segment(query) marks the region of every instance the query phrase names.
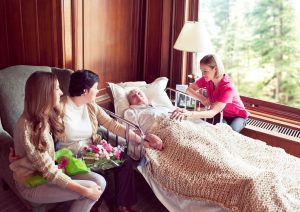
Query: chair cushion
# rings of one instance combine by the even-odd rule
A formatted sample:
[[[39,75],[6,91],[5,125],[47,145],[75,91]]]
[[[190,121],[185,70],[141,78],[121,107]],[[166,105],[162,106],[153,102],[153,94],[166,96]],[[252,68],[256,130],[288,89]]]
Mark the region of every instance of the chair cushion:
[[[16,65],[18,66],[13,66],[0,70],[0,111],[1,121],[4,129],[12,136],[14,125],[15,127],[16,122],[20,115],[23,111],[24,103],[24,90],[26,81],[31,74],[36,71],[42,71],[51,72],[51,68],[44,66],[36,66]]]

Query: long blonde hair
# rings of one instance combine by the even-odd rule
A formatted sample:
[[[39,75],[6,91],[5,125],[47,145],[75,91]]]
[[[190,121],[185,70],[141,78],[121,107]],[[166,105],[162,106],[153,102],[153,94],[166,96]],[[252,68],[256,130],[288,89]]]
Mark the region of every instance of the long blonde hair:
[[[55,107],[55,100],[54,95],[57,78],[56,75],[50,72],[45,72],[37,71],[32,74],[28,79],[25,86],[24,114],[25,118],[29,123],[32,130],[31,141],[34,145],[37,150],[44,152],[47,148],[47,144],[43,135],[49,122],[50,129],[49,130],[53,133],[54,137],[58,138],[62,136],[64,132],[64,127],[61,121],[61,110],[57,107]]]

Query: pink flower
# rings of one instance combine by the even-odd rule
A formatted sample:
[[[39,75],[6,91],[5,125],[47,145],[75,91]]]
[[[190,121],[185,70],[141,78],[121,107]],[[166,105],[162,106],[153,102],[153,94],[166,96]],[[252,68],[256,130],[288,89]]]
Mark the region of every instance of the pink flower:
[[[116,151],[115,154],[116,159],[119,160],[120,160],[121,152],[120,151]]]
[[[106,159],[110,159],[114,161],[121,160],[121,154],[124,150],[124,147],[119,146],[115,147],[114,147],[105,140],[101,140],[97,145],[91,144],[87,146],[83,146],[82,149],[83,154],[84,156],[93,157],[91,158],[95,161]]]
[[[102,144],[107,144],[107,141],[103,139],[99,142]]]
[[[92,145],[91,143],[90,147],[94,153],[99,153],[100,150],[99,149],[96,145]]]
[[[104,143],[103,146],[108,153],[110,153],[111,152],[113,148],[110,144],[106,143]]]

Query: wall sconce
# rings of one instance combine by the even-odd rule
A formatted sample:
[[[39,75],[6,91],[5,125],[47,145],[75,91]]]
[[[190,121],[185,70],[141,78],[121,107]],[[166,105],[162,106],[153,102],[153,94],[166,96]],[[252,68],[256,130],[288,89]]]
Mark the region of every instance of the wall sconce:
[[[207,54],[215,52],[214,51],[213,46],[209,38],[209,36],[205,26],[203,23],[197,22],[187,21],[184,25],[174,45],[174,49],[181,50],[179,51],[192,52],[193,54],[193,58],[192,77],[197,77],[198,67],[197,58],[197,54],[199,53],[203,53]]]

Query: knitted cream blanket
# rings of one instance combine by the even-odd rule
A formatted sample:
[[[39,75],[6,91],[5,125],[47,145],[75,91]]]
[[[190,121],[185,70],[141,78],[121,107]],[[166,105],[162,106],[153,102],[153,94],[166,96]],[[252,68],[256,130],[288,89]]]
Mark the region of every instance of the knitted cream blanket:
[[[150,162],[147,166],[148,173],[150,173],[150,177],[166,190],[191,199],[206,200],[220,204],[221,206],[234,211],[300,211],[300,159],[285,153],[283,149],[271,147],[261,141],[252,139],[232,131],[230,127],[224,124],[212,125],[200,127],[188,121],[180,122],[161,117],[151,131],[160,137],[164,142],[165,147],[163,151],[157,151],[150,149],[146,149],[146,156]]]

